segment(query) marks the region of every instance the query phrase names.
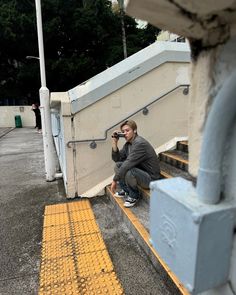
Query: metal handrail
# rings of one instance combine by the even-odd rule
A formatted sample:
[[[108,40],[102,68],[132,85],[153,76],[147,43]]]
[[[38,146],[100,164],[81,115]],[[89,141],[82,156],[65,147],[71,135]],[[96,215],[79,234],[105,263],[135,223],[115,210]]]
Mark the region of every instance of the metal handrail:
[[[146,115],[148,114],[148,107],[160,99],[164,97],[178,89],[178,88],[185,87],[184,91],[183,89],[183,94],[186,95],[189,93],[189,89],[190,85],[188,84],[181,84],[168,91],[164,94],[156,98],[145,106],[140,108],[134,112],[130,114],[118,122],[116,122],[116,123],[105,130],[105,134],[103,138],[93,139],[76,140],[70,141],[67,142],[67,146],[68,148],[72,147],[69,145],[73,144],[89,142],[91,142],[90,144],[90,148],[95,149],[97,146],[96,142],[101,141],[105,141],[107,138],[108,131],[112,129],[119,124],[120,124],[129,118],[135,115],[141,111],[143,111],[143,114]]]

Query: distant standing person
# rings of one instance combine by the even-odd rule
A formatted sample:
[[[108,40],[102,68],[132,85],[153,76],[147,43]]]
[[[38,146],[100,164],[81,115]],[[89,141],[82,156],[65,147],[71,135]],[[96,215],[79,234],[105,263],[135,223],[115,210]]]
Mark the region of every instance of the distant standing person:
[[[111,187],[112,192],[118,197],[125,197],[124,207],[133,207],[140,198],[139,186],[145,189],[149,188],[150,181],[156,180],[160,178],[160,169],[158,157],[154,149],[149,142],[137,134],[137,124],[132,120],[127,120],[120,125],[120,131],[114,131],[112,135],[112,159],[116,162],[115,169],[115,175],[112,182]],[[118,139],[123,136],[126,142],[120,151],[118,147]],[[115,193],[117,186],[118,181],[122,190]]]
[[[40,108],[39,110],[39,105],[37,104],[32,104],[32,110],[34,111],[36,120],[36,129],[38,133],[42,133],[41,117]]]

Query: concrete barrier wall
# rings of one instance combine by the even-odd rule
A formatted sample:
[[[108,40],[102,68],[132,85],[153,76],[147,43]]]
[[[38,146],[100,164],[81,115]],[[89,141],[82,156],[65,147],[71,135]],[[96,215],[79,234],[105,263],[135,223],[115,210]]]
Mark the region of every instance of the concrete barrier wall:
[[[15,117],[16,115],[20,115],[21,116],[22,126],[25,127],[30,127],[35,126],[35,117],[34,113],[31,109],[31,106],[0,106],[0,127],[15,127]]]

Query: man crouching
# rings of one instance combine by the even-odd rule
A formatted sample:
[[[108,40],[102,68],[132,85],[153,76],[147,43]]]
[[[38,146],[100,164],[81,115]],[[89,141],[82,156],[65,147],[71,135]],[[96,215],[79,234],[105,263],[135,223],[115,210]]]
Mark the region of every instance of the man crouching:
[[[137,124],[132,120],[127,120],[120,125],[121,132],[114,131],[112,135],[112,159],[116,162],[115,169],[115,174],[111,186],[112,193],[119,197],[125,197],[124,207],[132,207],[136,204],[140,197],[138,186],[148,190],[150,182],[160,178],[160,169],[158,157],[154,149],[149,142],[137,134]],[[125,137],[126,142],[120,151],[118,147],[118,141],[120,137]],[[121,190],[115,193],[118,181],[121,189]]]

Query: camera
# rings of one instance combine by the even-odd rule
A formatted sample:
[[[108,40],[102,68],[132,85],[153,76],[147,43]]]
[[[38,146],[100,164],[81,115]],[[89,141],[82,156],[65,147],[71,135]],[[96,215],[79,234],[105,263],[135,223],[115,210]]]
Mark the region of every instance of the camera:
[[[124,138],[125,136],[125,134],[121,132],[114,132],[112,136],[112,138],[117,138],[118,139],[122,137]]]

